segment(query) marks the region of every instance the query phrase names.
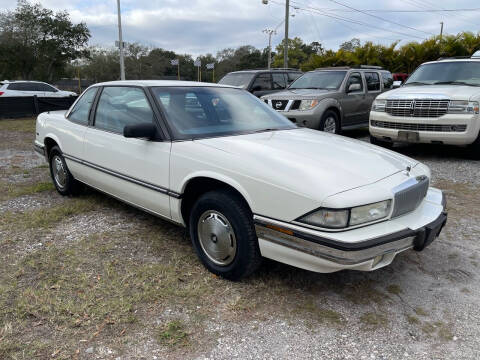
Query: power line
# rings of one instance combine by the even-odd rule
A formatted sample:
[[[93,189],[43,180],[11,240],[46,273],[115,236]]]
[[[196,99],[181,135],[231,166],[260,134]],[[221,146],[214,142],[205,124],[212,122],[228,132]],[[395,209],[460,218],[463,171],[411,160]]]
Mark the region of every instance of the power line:
[[[350,6],[336,0],[328,0],[331,2],[344,7],[358,12],[369,16],[374,18],[400,26],[412,30],[430,35],[435,35],[432,33],[428,32],[406,25],[392,21],[376,15],[371,14],[367,12]]]
[[[448,13],[465,12],[480,11],[480,8],[475,8],[453,9],[437,9],[419,8],[419,10],[401,10],[379,9],[359,9],[359,11],[378,13],[429,13],[436,12],[440,13],[444,12]],[[329,12],[339,12],[350,13],[357,12],[357,10],[346,9],[336,8],[319,8],[319,10]]]
[[[387,29],[370,24],[357,20],[340,16],[338,15],[326,13],[323,11],[316,8],[310,7],[291,6],[292,7],[301,9],[305,11],[311,11],[320,15],[331,18],[336,19],[341,21],[355,24],[388,32],[404,36],[410,38],[415,38],[423,40],[424,38],[414,35],[392,30]],[[280,5],[284,5],[286,4],[273,0],[269,0],[273,3]],[[299,2],[291,1],[297,3]]]

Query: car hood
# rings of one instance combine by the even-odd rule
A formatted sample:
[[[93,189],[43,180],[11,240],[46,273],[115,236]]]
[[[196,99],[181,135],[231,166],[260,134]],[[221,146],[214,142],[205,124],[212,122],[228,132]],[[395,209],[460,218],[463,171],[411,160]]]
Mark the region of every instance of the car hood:
[[[480,87],[453,85],[425,85],[415,86],[406,86],[386,92],[378,96],[379,99],[412,98],[417,98],[421,97],[426,98],[447,98],[453,100],[478,100],[480,97]]]
[[[318,99],[319,98],[336,92],[335,90],[317,89],[288,89],[283,91],[277,92],[273,94],[267,95],[262,97],[262,99],[289,100],[314,99]]]
[[[244,175],[309,197],[320,201],[331,195],[373,183],[404,170],[409,166],[413,167],[418,163],[414,160],[394,152],[357,140],[304,128],[289,130],[283,130],[252,134],[196,140],[196,142],[229,154],[229,156],[222,156],[222,163],[216,165],[231,169],[232,163],[236,164],[235,169]],[[217,155],[212,157],[218,159]]]

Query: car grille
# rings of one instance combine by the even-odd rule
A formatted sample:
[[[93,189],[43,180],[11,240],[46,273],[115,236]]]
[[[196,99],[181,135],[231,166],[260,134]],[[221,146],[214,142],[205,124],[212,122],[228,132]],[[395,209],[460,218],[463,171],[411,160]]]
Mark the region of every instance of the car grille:
[[[465,132],[468,125],[458,125],[450,124],[444,125],[436,124],[414,123],[406,123],[390,122],[371,120],[371,126],[392,129],[404,130],[419,131],[442,132]]]
[[[288,103],[288,100],[272,100],[271,102],[273,109],[281,111],[285,109]]]
[[[417,99],[389,99],[386,103],[385,111],[392,116],[401,117],[416,117],[437,118],[446,114],[448,110],[449,100],[418,99]]]
[[[414,210],[418,207],[425,197],[427,193],[429,186],[429,181],[428,177],[424,176],[418,177],[410,180],[398,186],[396,192],[394,188],[394,207],[392,215],[392,218],[400,216],[410,212]]]

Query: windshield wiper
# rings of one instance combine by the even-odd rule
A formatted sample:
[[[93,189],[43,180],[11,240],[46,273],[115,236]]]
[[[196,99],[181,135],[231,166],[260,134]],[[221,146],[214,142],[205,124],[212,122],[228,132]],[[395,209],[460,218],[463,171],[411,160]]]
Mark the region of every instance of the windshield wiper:
[[[412,81],[414,82],[409,82],[404,84],[404,86],[411,85],[432,85],[429,83],[422,82],[416,81]]]
[[[436,82],[432,84],[435,85],[439,85],[443,84],[458,85],[475,86],[480,86],[480,85],[476,84],[473,84],[461,81],[443,81],[441,82]]]

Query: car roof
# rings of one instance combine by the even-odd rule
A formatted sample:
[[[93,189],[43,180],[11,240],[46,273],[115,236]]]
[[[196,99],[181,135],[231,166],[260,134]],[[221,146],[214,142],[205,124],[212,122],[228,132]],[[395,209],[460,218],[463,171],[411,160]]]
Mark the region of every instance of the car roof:
[[[428,64],[436,63],[453,62],[480,62],[480,58],[473,57],[466,57],[464,58],[441,58],[437,60],[433,61],[426,62],[421,64],[421,65]]]
[[[197,82],[193,81],[169,80],[119,80],[117,81],[113,81],[98,83],[91,86],[117,86],[121,85],[130,86],[136,85],[134,86],[151,87],[155,86],[164,87],[215,87],[236,88],[238,87],[233,86],[214,83]]]
[[[302,71],[298,69],[286,69],[278,68],[274,68],[269,70],[267,69],[259,69],[243,70],[229,72],[228,74],[225,75],[231,74],[244,73],[252,73],[279,72],[291,72],[302,73]]]

